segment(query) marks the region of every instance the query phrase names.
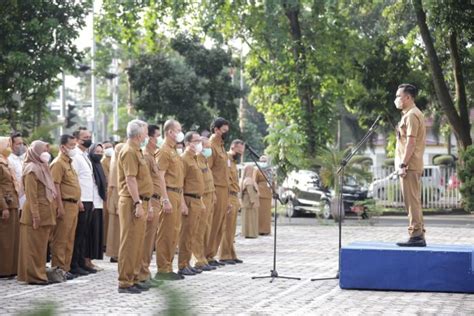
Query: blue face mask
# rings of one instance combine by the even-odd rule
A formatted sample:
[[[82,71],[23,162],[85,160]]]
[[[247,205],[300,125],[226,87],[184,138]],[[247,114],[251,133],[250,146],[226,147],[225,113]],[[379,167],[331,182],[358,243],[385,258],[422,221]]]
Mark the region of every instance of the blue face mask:
[[[160,135],[157,139],[156,146],[159,148],[161,148],[164,143],[164,140]]]
[[[260,167],[260,168],[264,169],[268,168],[268,163],[266,162],[258,162],[258,164]]]
[[[205,148],[202,150],[202,154],[207,158],[211,156],[212,154],[212,149],[210,148]]]
[[[141,148],[145,148],[148,144],[149,139],[148,137],[146,138],[141,142],[140,146]]]

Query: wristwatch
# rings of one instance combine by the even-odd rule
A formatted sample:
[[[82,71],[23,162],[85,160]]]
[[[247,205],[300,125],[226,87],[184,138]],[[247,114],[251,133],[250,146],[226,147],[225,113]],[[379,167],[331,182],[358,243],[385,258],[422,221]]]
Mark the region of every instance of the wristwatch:
[[[138,204],[142,204],[142,201],[140,200],[135,202],[134,201],[134,206],[135,208]]]
[[[407,165],[403,163],[402,162],[399,166],[400,169],[403,169],[407,167]]]

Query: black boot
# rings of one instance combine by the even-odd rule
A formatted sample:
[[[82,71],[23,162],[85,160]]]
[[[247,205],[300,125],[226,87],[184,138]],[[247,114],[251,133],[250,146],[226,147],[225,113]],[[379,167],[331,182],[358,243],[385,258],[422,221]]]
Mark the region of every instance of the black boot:
[[[410,239],[406,242],[398,242],[397,245],[401,247],[426,247],[426,242],[424,238],[425,237],[419,236],[417,237],[410,237]]]

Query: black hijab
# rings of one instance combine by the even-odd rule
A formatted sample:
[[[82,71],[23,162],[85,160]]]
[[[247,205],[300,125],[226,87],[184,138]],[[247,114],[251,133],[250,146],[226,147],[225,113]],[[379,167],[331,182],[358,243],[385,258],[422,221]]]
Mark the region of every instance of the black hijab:
[[[106,192],[107,184],[105,174],[101,162],[102,155],[94,154],[95,151],[98,146],[103,147],[100,143],[94,143],[89,149],[89,157],[92,164],[95,183],[97,186],[99,195],[105,202],[106,198]]]

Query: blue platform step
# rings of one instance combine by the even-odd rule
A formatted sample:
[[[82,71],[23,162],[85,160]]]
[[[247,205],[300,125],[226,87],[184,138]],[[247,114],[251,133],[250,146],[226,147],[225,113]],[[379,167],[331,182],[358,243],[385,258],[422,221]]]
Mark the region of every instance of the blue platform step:
[[[474,293],[474,246],[460,245],[429,245],[425,247],[399,247],[394,243],[366,242],[356,242],[342,248],[341,255],[340,288],[346,289],[392,290],[409,291],[450,292]]]

